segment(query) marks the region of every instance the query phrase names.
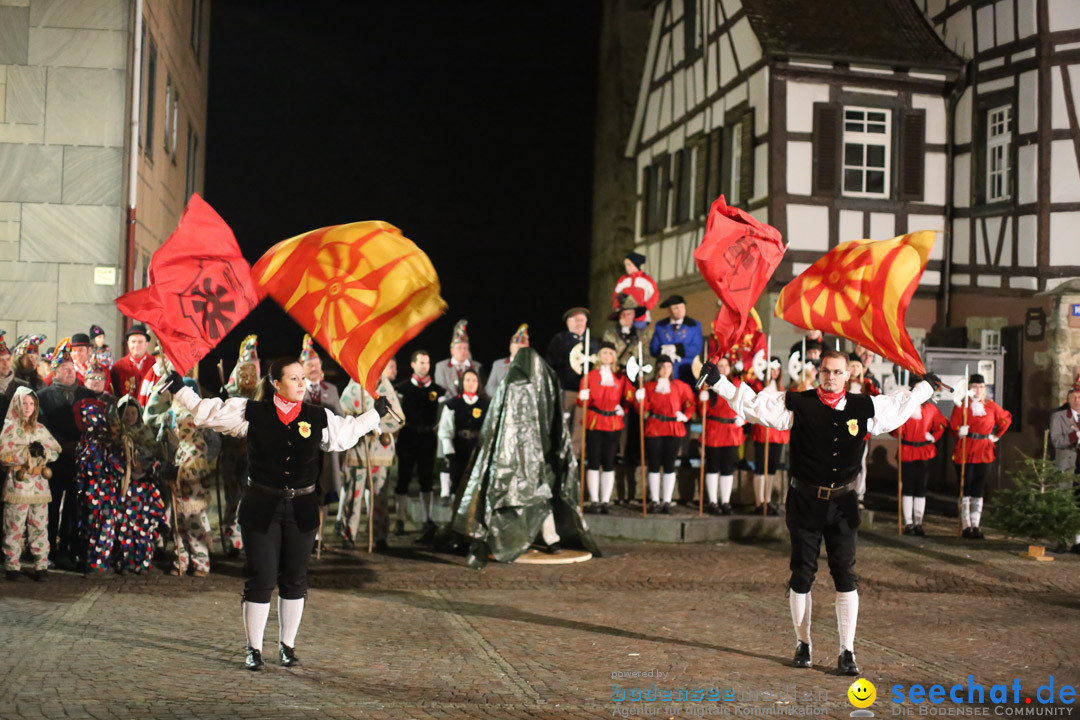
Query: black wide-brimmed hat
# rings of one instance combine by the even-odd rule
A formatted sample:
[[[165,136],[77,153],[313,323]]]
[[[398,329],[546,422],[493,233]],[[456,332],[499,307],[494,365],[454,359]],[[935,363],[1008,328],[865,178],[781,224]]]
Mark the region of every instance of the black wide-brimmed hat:
[[[677,295],[672,295],[665,299],[660,305],[661,308],[668,308],[673,305],[678,304],[686,304],[684,299],[681,295],[675,294]]]

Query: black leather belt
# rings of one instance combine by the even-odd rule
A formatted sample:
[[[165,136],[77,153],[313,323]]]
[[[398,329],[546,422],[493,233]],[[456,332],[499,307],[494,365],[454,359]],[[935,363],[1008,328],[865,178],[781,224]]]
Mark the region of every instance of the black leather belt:
[[[589,411],[594,412],[602,416],[607,417],[613,417],[617,415],[617,412],[613,411],[608,411],[599,409],[594,405],[589,405]]]
[[[727,418],[707,415],[708,420],[723,424],[736,424],[736,418]]]
[[[315,491],[316,485],[314,484],[300,488],[285,487],[287,488],[274,488],[258,483],[249,478],[247,480],[247,486],[259,492],[281,498],[287,499],[291,499],[297,496],[310,494]]]
[[[650,416],[651,418],[659,421],[670,422],[677,422],[677,418],[652,413]]]
[[[988,434],[970,433],[966,436],[971,439],[991,439],[991,435]]]
[[[790,478],[790,487],[799,491],[804,495],[815,499],[826,500],[843,495],[855,489],[857,481],[853,481],[847,484],[833,487],[818,485],[810,483],[798,481],[795,477]]]
[[[455,438],[463,441],[470,442],[478,439],[479,435],[479,430],[464,429],[456,431]]]
[[[919,442],[902,440],[902,445],[910,447],[922,447],[936,444],[936,441],[917,441]]]

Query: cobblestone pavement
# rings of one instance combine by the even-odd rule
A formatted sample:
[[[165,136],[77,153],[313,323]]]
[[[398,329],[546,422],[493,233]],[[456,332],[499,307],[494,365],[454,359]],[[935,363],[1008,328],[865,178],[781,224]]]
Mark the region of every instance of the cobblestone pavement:
[[[837,641],[832,589],[824,561],[815,592],[815,668],[799,671],[787,667],[794,645],[784,587],[787,545],[681,545],[602,543],[606,556],[583,564],[556,566],[492,565],[480,573],[466,567],[462,559],[415,548],[410,537],[395,539],[388,555],[333,551],[313,565],[308,609],[296,645],[304,665],[289,671],[275,665],[276,609],[267,627],[268,668],[260,674],[241,669],[243,637],[239,611],[240,565],[217,557],[210,577],[97,576],[55,573],[48,584],[0,582],[0,718],[514,718],[611,717],[620,706],[612,702],[613,683],[625,688],[733,687],[740,697],[753,691],[816,690],[829,717],[848,717],[848,679],[834,674]],[[1070,554],[1044,564],[1017,557],[1021,544],[993,537],[980,544],[955,539],[953,523],[929,523],[929,538],[898,538],[886,515],[860,539],[861,611],[855,651],[867,677],[878,686],[877,716],[890,715],[889,688],[896,683],[966,683],[969,673],[985,686],[1018,678],[1028,694],[1053,675],[1055,684],[1080,684],[1076,647],[1080,626],[1080,558]],[[767,697],[730,706],[781,709],[785,701]],[[688,716],[706,705],[685,702],[660,717]],[[615,672],[659,672],[658,678],[612,678]]]

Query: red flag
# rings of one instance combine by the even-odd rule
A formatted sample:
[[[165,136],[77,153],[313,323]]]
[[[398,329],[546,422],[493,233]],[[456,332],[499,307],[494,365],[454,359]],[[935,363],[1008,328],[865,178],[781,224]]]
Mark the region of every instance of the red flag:
[[[379,221],[365,221],[322,228],[280,242],[266,252],[252,270],[261,294],[270,294],[350,375],[374,396],[382,371],[395,352],[447,309],[440,295],[440,280],[426,254],[391,224]]]
[[[127,316],[143,322],[153,330],[160,342],[164,353],[179,373],[184,374],[221,341],[258,303],[259,297],[251,277],[251,268],[242,255],[231,229],[213,209],[197,194],[193,194],[176,230],[152,256],[149,269],[149,285],[145,288],[127,293],[116,300],[117,307]]]
[[[906,311],[926,265],[936,236],[933,231],[920,231],[888,240],[878,241],[863,239],[844,242],[836,246],[785,287],[778,298],[775,315],[797,326],[839,335],[865,347],[917,375],[925,375],[925,367],[906,329],[905,321]]]
[[[780,261],[786,248],[777,229],[757,220],[743,210],[727,206],[722,194],[712,205],[703,241],[693,254],[701,274],[723,303],[713,326],[718,350],[713,357],[714,361],[729,350],[740,338],[751,310]]]

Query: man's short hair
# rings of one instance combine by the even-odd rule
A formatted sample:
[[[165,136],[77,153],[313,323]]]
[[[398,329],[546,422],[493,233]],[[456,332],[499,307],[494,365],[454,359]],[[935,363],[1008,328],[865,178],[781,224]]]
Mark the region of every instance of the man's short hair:
[[[849,360],[848,354],[832,349],[826,351],[821,355],[820,359],[823,364],[825,360],[832,358],[842,359],[847,367]]]
[[[414,362],[421,356],[426,356],[430,358],[430,354],[428,351],[420,349],[413,352],[410,357],[410,364]]]

